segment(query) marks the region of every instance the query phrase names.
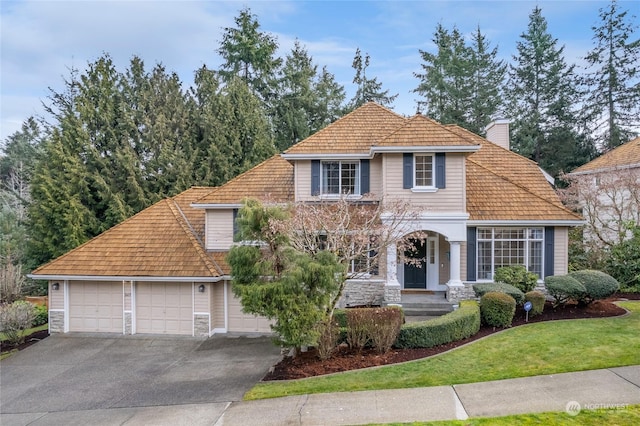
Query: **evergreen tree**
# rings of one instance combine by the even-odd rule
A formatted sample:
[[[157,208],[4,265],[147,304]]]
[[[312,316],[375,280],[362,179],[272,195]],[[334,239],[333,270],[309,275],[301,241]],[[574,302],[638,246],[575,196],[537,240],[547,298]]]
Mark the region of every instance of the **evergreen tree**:
[[[632,20],[636,17],[628,15],[628,11],[621,11],[617,0],[612,0],[608,6],[600,9],[600,25],[592,27],[594,34],[594,47],[585,58],[590,70],[583,81],[589,93],[585,102],[585,118],[603,150],[607,151],[634,138],[640,123],[640,38],[632,38],[638,27]]]
[[[426,98],[424,102],[429,116],[444,124],[457,124],[468,129],[467,118],[468,114],[467,110],[471,102],[471,90],[473,79],[471,68],[471,50],[465,45],[464,38],[455,26],[451,33],[440,24],[435,31],[433,41],[437,48],[436,54],[420,50],[420,55],[425,63],[421,65],[425,73],[414,73],[420,81],[419,86],[414,90]]]
[[[471,99],[465,127],[476,134],[482,134],[483,130],[499,112],[503,106],[503,89],[507,66],[503,61],[497,59],[498,51],[497,47],[492,48],[479,28],[473,33],[470,46],[472,79],[471,80]]]
[[[316,95],[314,108],[311,114],[311,121],[310,132],[313,134],[335,121],[342,116],[345,109],[343,103],[346,97],[344,87],[336,82],[334,75],[327,70],[326,66],[323,67],[314,84],[314,91]]]
[[[352,65],[355,71],[353,82],[357,87],[356,92],[349,104],[349,111],[353,110],[366,103],[372,101],[384,106],[391,107],[398,94],[393,95],[389,95],[389,90],[382,90],[382,83],[377,80],[377,77],[372,78],[368,78],[366,74],[367,69],[370,63],[370,57],[368,53],[363,57],[359,48],[357,48]]]
[[[260,25],[255,15],[251,13],[250,8],[243,8],[235,19],[236,27],[230,27],[224,28],[224,33],[218,51],[224,61],[219,72],[225,82],[229,82],[235,78],[239,78],[251,89],[252,93],[260,98],[268,106],[275,95],[276,87],[276,75],[282,63],[280,58],[275,57],[278,46],[276,38],[270,34],[260,31]]]
[[[542,16],[541,9],[536,7],[531,14],[527,32],[523,33],[517,44],[518,55],[514,55],[514,64],[510,66],[508,98],[513,119],[512,146],[513,150],[539,163],[541,167],[554,175],[561,171],[569,171],[572,165],[584,158],[585,153],[575,126],[577,120],[574,108],[579,101],[574,67],[566,64],[563,55],[564,47],[557,48],[557,40],[548,33],[546,19]]]

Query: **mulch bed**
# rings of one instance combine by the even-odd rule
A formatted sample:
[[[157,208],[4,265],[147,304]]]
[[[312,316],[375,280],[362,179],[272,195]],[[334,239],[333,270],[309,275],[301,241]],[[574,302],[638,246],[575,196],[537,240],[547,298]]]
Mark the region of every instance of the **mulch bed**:
[[[21,350],[49,336],[48,330],[41,330],[43,331],[38,331],[34,333],[27,337],[23,343],[18,345],[10,345],[4,342],[0,346],[1,353],[9,352],[15,350]]]
[[[297,379],[353,370],[364,368],[391,364],[419,359],[435,355],[503,330],[495,327],[482,326],[479,332],[472,337],[431,348],[403,349],[394,349],[384,354],[380,354],[376,351],[368,349],[358,352],[343,346],[339,347],[331,358],[323,361],[319,359],[314,349],[298,354],[295,358],[287,357],[277,364],[273,368],[263,379],[264,381]],[[570,304],[554,309],[548,301],[543,312],[540,316],[530,317],[528,323],[557,320],[612,317],[622,315],[626,313],[624,309],[612,303],[617,300],[640,300],[640,294],[619,294],[615,297],[605,300],[595,302],[586,307]],[[522,307],[517,307],[512,327],[528,324],[525,320],[525,313]]]

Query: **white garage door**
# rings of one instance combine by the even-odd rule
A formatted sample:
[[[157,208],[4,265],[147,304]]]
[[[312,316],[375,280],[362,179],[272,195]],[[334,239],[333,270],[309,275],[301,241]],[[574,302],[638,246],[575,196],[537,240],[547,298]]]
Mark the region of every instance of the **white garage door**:
[[[121,282],[72,282],[69,285],[69,330],[80,332],[108,332],[123,333],[123,288]]]
[[[135,284],[136,292],[136,333],[165,334],[180,334],[193,335],[193,299],[191,283],[178,283],[140,282]]]
[[[243,313],[240,300],[234,297],[229,290],[228,313],[228,332],[250,332],[271,333],[270,322],[269,320],[263,317]]]

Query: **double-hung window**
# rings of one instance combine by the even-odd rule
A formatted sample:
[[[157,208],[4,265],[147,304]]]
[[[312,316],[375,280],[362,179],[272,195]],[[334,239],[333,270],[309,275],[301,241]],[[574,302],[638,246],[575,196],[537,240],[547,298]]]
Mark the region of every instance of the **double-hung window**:
[[[536,273],[540,279],[543,275],[543,262],[544,228],[477,228],[477,280],[491,280],[497,268],[513,265],[524,265],[528,271]]]
[[[321,193],[325,195],[338,195],[343,194],[356,195],[360,195],[360,163],[357,161],[322,161],[322,180]]]
[[[433,155],[416,154],[414,157],[414,188],[431,188],[435,187],[434,178],[434,159]]]

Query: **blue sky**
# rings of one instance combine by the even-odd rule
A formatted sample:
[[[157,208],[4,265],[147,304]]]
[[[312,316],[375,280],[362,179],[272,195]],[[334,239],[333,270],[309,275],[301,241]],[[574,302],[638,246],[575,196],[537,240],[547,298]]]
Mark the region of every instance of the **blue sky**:
[[[537,3],[549,25],[549,31],[564,47],[567,62],[581,65],[583,56],[593,47],[591,27],[599,23],[597,11],[609,1],[269,1],[246,2],[155,0],[109,1],[72,1],[68,0],[24,1],[0,0],[0,119],[0,143],[20,128],[22,122],[31,115],[43,115],[42,101],[46,102],[50,88],[60,92],[72,66],[83,71],[88,63],[109,52],[120,71],[124,71],[133,55],[141,56],[149,70],[158,62],[179,75],[185,89],[192,85],[194,71],[204,64],[215,69],[221,62],[216,52],[224,27],[234,26],[233,19],[245,5],[257,16],[263,30],[277,36],[281,57],[288,53],[297,37],[320,67],[325,65],[346,88],[348,97],[354,94],[352,60],[357,47],[372,56],[368,75],[377,77],[390,92],[400,94],[392,107],[397,113],[414,115],[417,95],[411,92],[419,84],[412,73],[421,71],[419,49],[433,51],[432,36],[438,22],[451,29],[454,25],[467,36],[479,26],[493,46],[497,45],[500,57],[509,61],[516,52],[516,42],[527,27],[528,17]],[[640,1],[620,1],[621,8],[640,18]]]

